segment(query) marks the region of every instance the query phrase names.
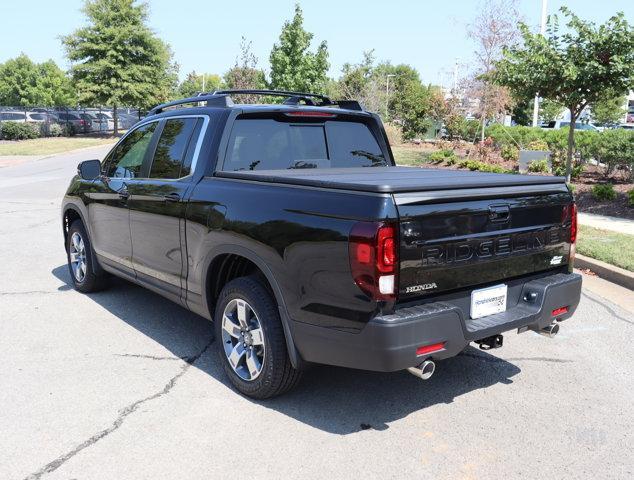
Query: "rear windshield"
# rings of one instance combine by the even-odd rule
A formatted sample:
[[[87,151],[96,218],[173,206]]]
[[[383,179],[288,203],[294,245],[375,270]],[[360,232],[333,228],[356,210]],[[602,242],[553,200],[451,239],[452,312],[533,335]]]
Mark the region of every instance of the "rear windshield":
[[[296,123],[280,121],[273,119],[252,119],[244,118],[236,121],[232,130],[223,170],[228,171],[315,168],[340,168],[387,165],[384,155],[374,135],[365,123],[331,120],[320,123]]]

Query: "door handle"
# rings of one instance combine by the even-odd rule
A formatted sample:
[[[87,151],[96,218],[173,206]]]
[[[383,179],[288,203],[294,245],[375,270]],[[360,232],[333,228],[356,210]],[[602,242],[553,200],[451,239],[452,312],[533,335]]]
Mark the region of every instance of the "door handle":
[[[162,196],[167,202],[179,202],[180,200],[180,196],[178,193],[174,192]]]

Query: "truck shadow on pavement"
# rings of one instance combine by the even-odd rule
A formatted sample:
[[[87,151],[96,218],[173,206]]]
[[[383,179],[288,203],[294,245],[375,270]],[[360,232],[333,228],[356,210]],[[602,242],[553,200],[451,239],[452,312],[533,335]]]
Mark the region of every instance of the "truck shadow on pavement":
[[[308,370],[296,389],[280,397],[264,401],[252,401],[264,407],[272,409],[313,427],[331,433],[345,435],[368,429],[383,430],[389,428],[389,423],[436,404],[449,404],[459,396],[495,385],[512,383],[511,378],[521,371],[519,367],[500,358],[471,347],[458,356],[438,363],[435,375],[429,381],[422,381],[406,372],[380,373],[325,366],[316,366]],[[86,295],[116,317],[163,346],[175,356],[187,360],[200,353],[214,336],[211,322],[150,291],[121,279],[113,278],[109,290]],[[212,345],[193,365],[223,384],[229,390],[226,395],[240,395],[231,389],[217,357],[215,345]],[[64,283],[58,290],[67,290],[71,283],[67,265],[63,265],[53,269],[52,274]],[[144,355],[145,352],[122,352],[122,356],[162,359],[167,358]]]

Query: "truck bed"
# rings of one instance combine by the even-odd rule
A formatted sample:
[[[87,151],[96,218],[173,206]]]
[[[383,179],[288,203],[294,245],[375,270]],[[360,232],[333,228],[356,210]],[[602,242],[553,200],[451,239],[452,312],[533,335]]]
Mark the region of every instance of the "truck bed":
[[[438,169],[425,169],[414,167],[388,167],[324,169],[306,169],[235,171],[216,171],[217,177],[297,185],[380,193],[402,193],[428,191],[506,187],[525,187],[564,185],[566,180],[562,177],[504,174]],[[533,187],[528,191],[534,191]]]

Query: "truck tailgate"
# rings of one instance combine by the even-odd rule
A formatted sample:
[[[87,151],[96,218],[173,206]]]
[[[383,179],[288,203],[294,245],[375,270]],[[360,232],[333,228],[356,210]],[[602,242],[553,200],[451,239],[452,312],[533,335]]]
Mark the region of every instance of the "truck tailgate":
[[[454,193],[443,202],[441,196],[394,194],[400,218],[400,260],[399,299],[407,299],[474,286],[489,284],[536,272],[560,268],[568,263],[570,251],[570,212],[571,196],[564,187],[558,192],[508,195],[508,191],[493,195],[495,189],[478,189],[474,198],[461,198]]]

